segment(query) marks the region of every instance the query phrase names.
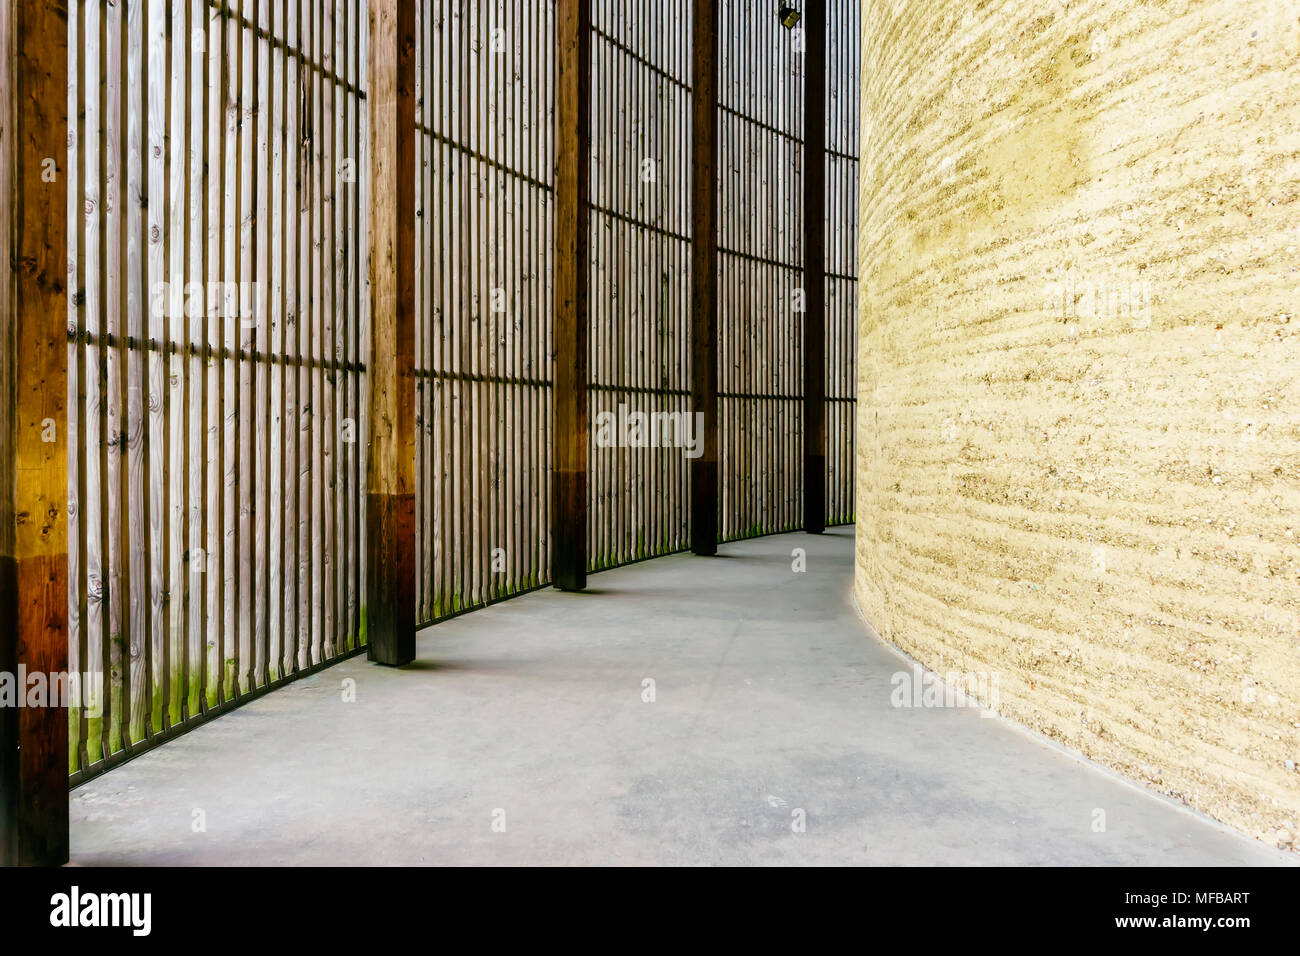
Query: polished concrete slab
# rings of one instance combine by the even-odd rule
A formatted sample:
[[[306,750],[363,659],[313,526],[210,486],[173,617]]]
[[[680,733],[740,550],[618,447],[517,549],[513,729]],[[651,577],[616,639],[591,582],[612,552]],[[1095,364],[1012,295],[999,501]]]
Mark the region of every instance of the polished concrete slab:
[[[83,864],[1153,864],[1293,864],[1296,858],[1253,841],[970,707],[893,707],[891,677],[910,666],[866,629],[851,605],[852,539],[849,528],[822,536],[786,535],[727,545],[716,559],[672,556],[594,575],[584,595],[545,590],[440,624],[420,635],[418,662],[391,670],[353,658],[247,705],[85,784],[72,793],[72,862]],[[795,548],[806,548],[807,571],[791,570]],[[1105,832],[1093,829],[1098,809],[1105,812]]]

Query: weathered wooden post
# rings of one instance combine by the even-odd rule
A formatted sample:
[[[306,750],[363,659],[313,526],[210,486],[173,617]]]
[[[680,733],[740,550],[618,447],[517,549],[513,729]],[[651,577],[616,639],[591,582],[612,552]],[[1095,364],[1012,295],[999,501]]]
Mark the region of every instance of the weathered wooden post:
[[[416,615],[414,455],[415,449],[414,146],[415,124],[415,0],[370,0],[369,92],[371,213],[369,261],[371,288],[371,354],[368,368],[370,407],[366,516],[368,538],[366,596],[363,619],[370,661],[399,666],[414,660]]]
[[[719,56],[718,0],[695,0],[692,18],[692,94],[691,215],[692,219],[690,332],[691,336],[691,412],[703,414],[704,434],[700,456],[690,463],[691,516],[690,531],[692,553],[699,555],[716,555],[718,532],[718,212],[720,188],[718,173],[718,102]]]
[[[805,314],[804,337],[804,530],[809,533],[822,533],[825,527],[826,449],[825,274],[824,251],[825,203],[826,27],[825,0],[807,0],[804,15],[805,57],[804,99],[804,191],[803,202]]]
[[[0,241],[3,280],[0,284],[0,559],[0,669],[12,692],[0,698],[0,860],[7,865],[61,865],[68,860],[68,715],[63,690],[68,687],[67,500],[67,183],[66,179],[68,68],[66,4],[60,0],[0,0]],[[24,674],[45,684],[44,700],[29,698]]]

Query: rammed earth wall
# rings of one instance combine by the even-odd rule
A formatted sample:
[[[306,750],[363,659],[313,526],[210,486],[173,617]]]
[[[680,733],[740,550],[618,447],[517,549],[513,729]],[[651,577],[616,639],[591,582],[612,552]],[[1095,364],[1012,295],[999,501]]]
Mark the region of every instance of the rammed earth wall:
[[[1003,714],[1270,843],[1291,842],[1300,807],[1300,397],[1300,5],[1292,0],[1102,0],[973,2],[865,0],[863,18],[856,595],[867,618],[882,635],[936,671],[997,672]]]

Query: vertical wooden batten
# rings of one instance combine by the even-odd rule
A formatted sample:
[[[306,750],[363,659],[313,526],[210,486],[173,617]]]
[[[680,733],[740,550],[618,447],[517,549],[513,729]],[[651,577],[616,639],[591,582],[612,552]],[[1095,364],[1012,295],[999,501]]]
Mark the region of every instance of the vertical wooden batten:
[[[0,0],[0,207],[4,272],[0,292],[0,595],[0,670],[9,686],[0,700],[0,861],[7,865],[61,865],[68,860],[68,682],[67,501],[67,168],[68,26],[66,4],[57,0]],[[27,693],[36,674],[46,682],[44,702]]]
[[[414,270],[415,0],[373,0],[370,4],[369,86],[371,205],[369,264],[371,288],[371,349],[368,369],[370,406],[366,517],[367,527],[366,605],[361,615],[370,661],[397,666],[414,660],[416,611],[414,451],[415,447]]]
[[[825,288],[824,237],[825,218],[826,66],[826,31],[825,0],[807,0],[804,16],[805,56],[804,98],[804,189],[803,204],[805,320],[804,329],[804,398],[803,525],[807,533],[822,533],[825,527],[826,457]]]
[[[718,211],[720,187],[718,180],[718,69],[719,59],[718,0],[694,0],[692,18],[691,287],[691,414],[703,414],[704,434],[701,455],[690,464],[691,548],[696,555],[716,555],[718,536]]]
[[[591,0],[555,0],[555,61],[554,354],[554,406],[551,519],[553,583],[563,590],[581,590],[586,586],[588,481],[588,324],[590,217],[591,116]]]

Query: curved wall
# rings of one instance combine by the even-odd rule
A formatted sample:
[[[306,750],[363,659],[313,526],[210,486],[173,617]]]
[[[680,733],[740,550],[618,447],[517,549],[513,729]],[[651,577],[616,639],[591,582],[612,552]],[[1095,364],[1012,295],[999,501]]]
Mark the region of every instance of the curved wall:
[[[1270,843],[1291,841],[1300,809],[1300,467],[1300,5],[1290,0],[999,2],[867,2],[863,4],[856,596],[879,633],[936,671],[994,675],[1001,713]]]

